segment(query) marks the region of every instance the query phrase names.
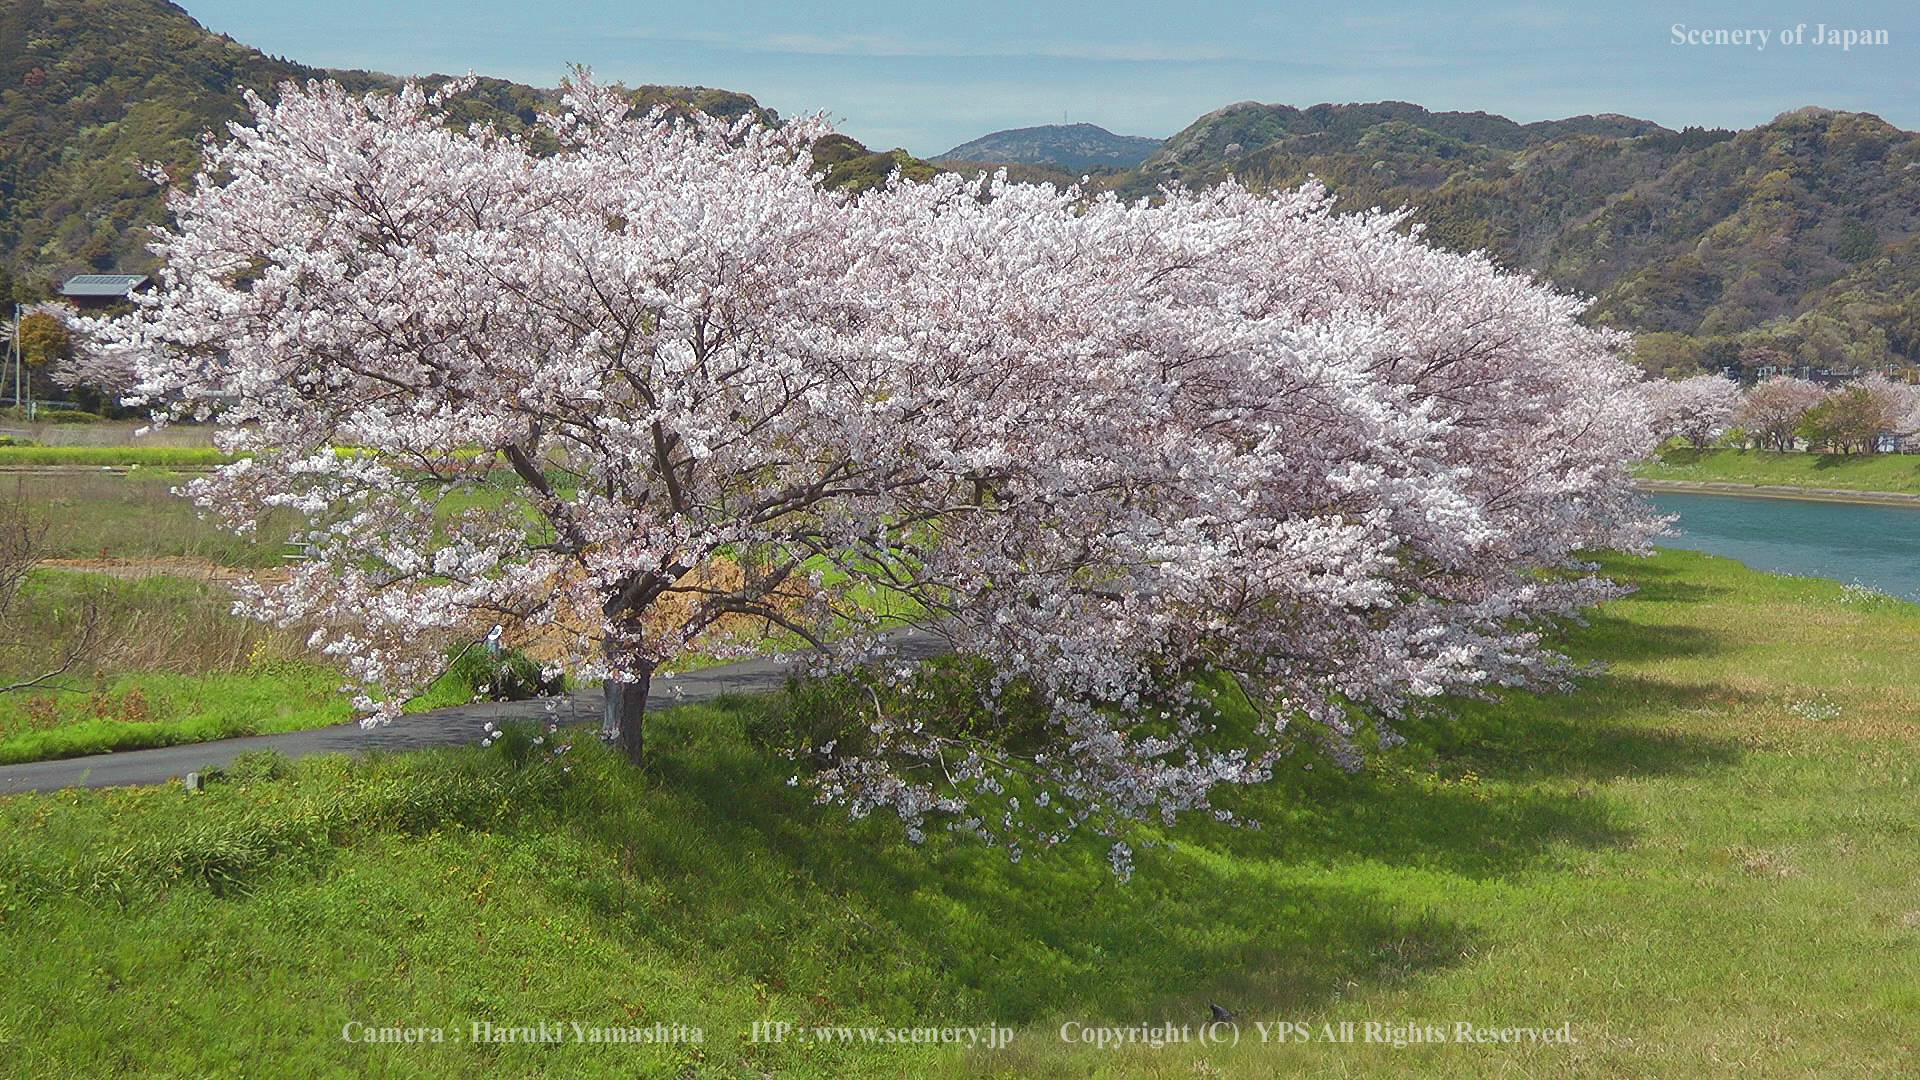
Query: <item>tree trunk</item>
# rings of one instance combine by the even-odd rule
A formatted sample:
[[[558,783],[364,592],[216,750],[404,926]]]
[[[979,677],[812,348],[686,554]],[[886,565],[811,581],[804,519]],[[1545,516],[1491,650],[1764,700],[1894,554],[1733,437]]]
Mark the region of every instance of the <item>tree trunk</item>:
[[[604,683],[604,712],[603,735],[621,751],[629,763],[637,767],[644,765],[644,722],[652,665],[648,664],[637,672],[638,677],[632,682],[608,681]]]

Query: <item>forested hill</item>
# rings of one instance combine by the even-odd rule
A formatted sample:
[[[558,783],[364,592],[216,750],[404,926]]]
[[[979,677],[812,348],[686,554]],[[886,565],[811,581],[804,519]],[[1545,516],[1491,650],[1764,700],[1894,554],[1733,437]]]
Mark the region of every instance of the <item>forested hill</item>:
[[[195,159],[200,132],[244,115],[241,86],[268,88],[283,80],[317,77],[321,71],[269,56],[203,29],[179,8],[157,0],[6,0],[0,7],[0,250],[8,267],[38,278],[74,272],[148,269],[138,233],[163,213],[159,192],[136,169],[141,160],[186,165]]]
[[[398,87],[396,77],[371,72],[322,70],[267,55],[199,26],[184,10],[164,0],[0,0],[0,299],[38,298],[73,273],[148,272],[145,228],[165,218],[162,193],[138,171],[140,162],[163,163],[185,176],[197,163],[200,134],[246,116],[243,87],[270,97],[281,81],[332,78],[355,90]],[[518,84],[484,77],[460,106],[462,119],[521,129],[555,94]],[[777,121],[748,95],[703,88],[644,86],[631,91],[637,106],[687,105],[730,118],[752,111]]]
[[[1672,130],[1632,117],[1600,115],[1524,124],[1486,113],[1434,112],[1403,102],[1305,107],[1242,103],[1211,112],[1177,134],[1137,168],[1090,166],[1093,186],[1149,197],[1163,185],[1205,186],[1231,175],[1260,190],[1293,186],[1312,176],[1329,185],[1341,209],[1410,205],[1432,241],[1458,250],[1486,250],[1497,260],[1598,300],[1589,319],[1636,332],[1641,363],[1674,373],[1733,365],[1755,369],[1789,363],[1841,368],[1920,363],[1920,138],[1869,115],[1803,108],[1749,131]],[[136,169],[145,160],[191,169],[201,133],[243,116],[242,87],[268,92],[282,80],[330,76],[355,89],[397,86],[391,75],[317,70],[259,52],[203,28],[164,0],[0,0],[0,293],[39,297],[72,273],[150,270],[143,229],[165,217],[160,194]],[[830,185],[863,189],[898,171],[919,180],[937,168],[898,150],[877,153],[842,135],[815,148]],[[484,78],[460,118],[521,128],[553,99],[553,92]],[[642,87],[632,92],[638,105],[682,104],[729,116],[751,112],[778,121],[746,94],[700,88]],[[1077,182],[1080,174],[1014,163],[1013,178]]]
[[[1163,147],[1160,140],[1137,136],[1118,135],[1089,122],[1067,125],[1048,125],[1000,131],[961,144],[929,160],[935,163],[960,165],[968,163],[1054,165],[1070,170],[1098,166],[1130,168],[1141,164]]]
[[[1506,264],[1535,272],[1563,288],[1599,298],[1589,319],[1638,332],[1641,363],[1672,371],[1794,362],[1837,367],[1920,362],[1920,137],[1869,115],[1806,107],[1744,132],[1689,128],[1679,133],[1629,117],[1602,115],[1524,125],[1483,113],[1431,113],[1414,105],[1388,103],[1309,108],[1243,103],[1211,113],[1175,136],[1137,172],[1110,182],[1125,193],[1147,194],[1163,183],[1203,186],[1231,174],[1255,188],[1289,187],[1313,176],[1328,184],[1342,209],[1411,206],[1433,241],[1458,250],[1484,249]]]

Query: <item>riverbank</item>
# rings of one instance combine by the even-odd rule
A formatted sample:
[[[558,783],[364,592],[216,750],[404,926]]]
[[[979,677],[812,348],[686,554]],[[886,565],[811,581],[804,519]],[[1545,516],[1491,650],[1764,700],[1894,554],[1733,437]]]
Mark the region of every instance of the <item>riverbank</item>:
[[[1728,494],[1894,504],[1920,499],[1920,455],[1838,455],[1737,450],[1700,450],[1672,448],[1634,470],[1644,490],[1712,494]]]
[[[1920,494],[1774,485],[1762,485],[1724,482],[1684,481],[1642,478],[1636,483],[1639,490],[1651,494],[1696,494],[1842,503],[1863,505],[1920,506]]]

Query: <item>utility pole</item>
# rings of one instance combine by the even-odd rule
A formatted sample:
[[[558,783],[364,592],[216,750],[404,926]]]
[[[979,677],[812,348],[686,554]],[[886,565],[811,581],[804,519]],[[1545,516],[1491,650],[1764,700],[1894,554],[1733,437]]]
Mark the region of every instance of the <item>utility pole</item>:
[[[17,409],[21,404],[21,378],[22,356],[20,341],[21,315],[21,306],[16,300],[14,307],[13,329],[11,340],[14,374],[14,405]]]

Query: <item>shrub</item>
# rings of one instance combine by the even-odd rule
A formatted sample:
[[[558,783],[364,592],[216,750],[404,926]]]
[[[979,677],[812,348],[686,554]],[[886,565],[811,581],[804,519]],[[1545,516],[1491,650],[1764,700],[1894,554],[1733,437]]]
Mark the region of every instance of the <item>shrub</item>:
[[[471,700],[518,701],[564,692],[565,676],[544,677],[539,664],[520,650],[512,649],[493,654],[480,644],[465,646],[454,657],[445,676],[465,690]]]
[[[837,759],[869,752],[869,728],[881,717],[910,717],[925,731],[977,745],[991,746],[1019,753],[1033,753],[1044,741],[1050,713],[1045,701],[1027,681],[997,679],[992,665],[983,659],[948,655],[922,661],[903,679],[888,679],[884,673],[866,670],[820,678],[794,678],[789,681],[784,709],[767,710],[749,720],[748,737],[769,750],[789,748],[822,767]]]

